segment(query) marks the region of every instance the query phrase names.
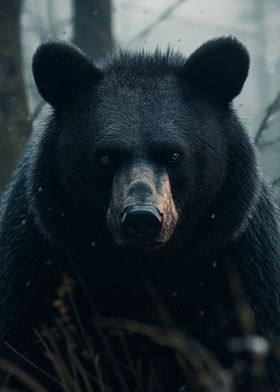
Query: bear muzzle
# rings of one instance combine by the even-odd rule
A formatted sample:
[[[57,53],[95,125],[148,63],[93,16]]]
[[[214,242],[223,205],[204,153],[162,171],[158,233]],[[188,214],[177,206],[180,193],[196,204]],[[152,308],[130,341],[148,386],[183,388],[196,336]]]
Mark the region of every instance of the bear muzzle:
[[[137,204],[126,207],[120,216],[120,225],[122,230],[124,234],[125,242],[129,245],[139,246],[140,245],[153,246],[157,241],[160,232],[161,232],[163,221],[163,215],[156,206],[145,204]]]

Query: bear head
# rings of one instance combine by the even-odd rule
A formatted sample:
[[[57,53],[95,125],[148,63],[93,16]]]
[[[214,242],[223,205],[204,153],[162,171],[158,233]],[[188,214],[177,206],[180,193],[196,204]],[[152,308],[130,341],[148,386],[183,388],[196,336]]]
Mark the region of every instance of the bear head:
[[[170,50],[163,54],[158,49],[153,53],[123,51],[95,64],[76,47],[64,42],[43,43],[37,50],[33,59],[33,72],[38,91],[53,109],[43,132],[35,136],[30,161],[30,174],[29,189],[32,211],[40,228],[51,241],[62,247],[74,242],[82,248],[95,241],[103,241],[106,247],[111,245],[136,251],[157,251],[173,244],[202,252],[220,248],[237,238],[246,226],[255,203],[259,185],[256,153],[249,137],[234,113],[232,101],[240,92],[248,74],[249,56],[245,47],[232,36],[209,40],[187,58]]]

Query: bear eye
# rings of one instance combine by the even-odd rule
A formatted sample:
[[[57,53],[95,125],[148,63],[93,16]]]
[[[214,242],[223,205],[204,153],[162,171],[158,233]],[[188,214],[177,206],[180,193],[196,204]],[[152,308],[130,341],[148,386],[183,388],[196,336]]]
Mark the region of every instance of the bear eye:
[[[174,152],[170,153],[168,158],[169,162],[174,163],[179,163],[181,161],[182,157],[182,155],[178,152]]]
[[[107,166],[111,165],[112,164],[112,160],[110,156],[111,155],[106,154],[105,154],[98,156],[98,161],[100,165]]]

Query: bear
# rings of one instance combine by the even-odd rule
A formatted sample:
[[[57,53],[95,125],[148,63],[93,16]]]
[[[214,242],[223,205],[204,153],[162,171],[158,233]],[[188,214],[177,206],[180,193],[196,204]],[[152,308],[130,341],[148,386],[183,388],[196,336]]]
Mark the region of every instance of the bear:
[[[271,189],[262,172],[256,147],[235,111],[232,100],[240,94],[248,74],[250,59],[247,49],[235,37],[212,38],[186,57],[174,51],[134,52],[124,50],[95,63],[74,45],[61,41],[42,43],[34,54],[32,66],[36,86],[43,99],[50,105],[51,111],[42,128],[35,131],[1,199],[0,216],[0,267],[1,275],[0,298],[1,303],[0,352],[2,358],[25,366],[19,357],[25,355],[29,362],[41,363],[35,331],[51,317],[51,304],[61,277],[65,272],[74,277],[77,288],[76,307],[86,326],[90,329],[92,314],[85,305],[84,294],[102,320],[129,320],[168,327],[174,324],[212,352],[225,367],[231,367],[232,356],[227,347],[230,339],[257,333],[271,343],[280,337],[280,259],[279,220]],[[256,386],[253,368],[239,391],[276,391],[280,386],[280,367],[277,359],[268,357],[265,374]],[[178,391],[183,383],[167,369],[162,371],[163,388],[154,390]],[[161,352],[141,342],[138,349],[153,363],[160,363]],[[11,378],[2,377],[2,384],[9,385]],[[135,390],[116,385],[114,390]],[[242,309],[246,311],[246,321],[242,315]]]

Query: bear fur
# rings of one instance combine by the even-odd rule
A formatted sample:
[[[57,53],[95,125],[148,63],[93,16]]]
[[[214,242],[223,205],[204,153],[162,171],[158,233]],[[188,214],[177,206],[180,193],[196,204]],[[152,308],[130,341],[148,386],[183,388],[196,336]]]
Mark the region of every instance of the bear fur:
[[[0,332],[1,356],[14,362],[18,360],[11,347],[32,357],[35,336],[33,331],[50,317],[49,304],[57,287],[60,273],[69,272],[86,288],[101,316],[152,323],[156,321],[149,310],[149,295],[155,291],[177,327],[183,329],[213,352],[226,367],[231,363],[226,347],[230,338],[256,332],[270,341],[280,338],[280,260],[279,221],[271,190],[262,173],[254,144],[235,113],[231,102],[241,91],[249,70],[249,55],[244,46],[231,36],[208,41],[187,58],[170,50],[166,53],[122,52],[95,64],[76,47],[64,42],[43,43],[36,51],[33,61],[34,78],[39,92],[53,109],[44,127],[33,134],[4,194],[0,206]],[[146,204],[159,213],[162,227],[153,243],[136,238],[136,245],[124,232],[121,217],[126,207]],[[280,365],[276,360],[269,360],[267,374],[264,381],[264,391],[276,391],[279,386]],[[255,330],[251,331],[241,322],[237,299],[241,294],[247,310],[255,322]],[[81,295],[76,300],[79,311],[85,319],[90,317]],[[249,377],[242,391],[257,391]]]

